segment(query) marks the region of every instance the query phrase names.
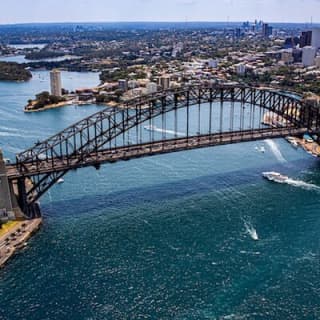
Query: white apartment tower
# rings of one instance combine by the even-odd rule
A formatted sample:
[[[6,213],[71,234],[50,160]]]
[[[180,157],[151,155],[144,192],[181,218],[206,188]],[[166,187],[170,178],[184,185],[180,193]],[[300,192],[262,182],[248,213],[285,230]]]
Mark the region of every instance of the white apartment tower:
[[[50,72],[51,95],[60,96],[62,95],[62,93],[61,76],[61,72],[57,69],[55,69]]]
[[[158,87],[156,83],[152,82],[151,82],[147,84],[146,87],[147,94],[151,94],[156,92],[158,91]]]
[[[315,28],[313,29],[312,30],[312,37],[311,46],[315,48],[315,49],[319,49],[320,47],[320,28]]]
[[[305,67],[308,67],[314,65],[316,53],[316,49],[314,47],[310,46],[307,46],[302,49],[302,62]]]

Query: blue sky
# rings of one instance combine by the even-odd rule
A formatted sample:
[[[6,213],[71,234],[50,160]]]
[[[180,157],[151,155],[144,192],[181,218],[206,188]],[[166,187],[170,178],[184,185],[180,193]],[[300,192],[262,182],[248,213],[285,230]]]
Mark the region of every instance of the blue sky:
[[[228,21],[226,20],[235,21],[252,20],[256,18],[271,22],[310,22],[312,16],[314,22],[320,22],[320,0],[1,0],[0,19],[0,24],[10,23],[33,22],[47,22],[114,21]]]

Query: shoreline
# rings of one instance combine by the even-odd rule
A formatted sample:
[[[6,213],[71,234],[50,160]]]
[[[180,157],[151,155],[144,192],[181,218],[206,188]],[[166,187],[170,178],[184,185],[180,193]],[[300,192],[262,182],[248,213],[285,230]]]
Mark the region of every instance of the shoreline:
[[[306,152],[311,155],[318,158],[319,156],[320,158],[320,145],[316,142],[317,141],[309,142],[302,138],[295,138],[296,143]]]
[[[320,144],[315,141],[308,141],[303,138],[299,137],[292,137],[291,140],[289,136],[288,138],[287,136],[286,141],[292,145],[296,148],[300,147],[306,152],[311,155],[315,157],[320,157]],[[276,115],[276,121],[274,121],[274,119],[275,115],[271,112],[269,112],[264,115],[263,124],[270,126],[270,127],[274,127],[280,124],[281,125],[286,125],[288,121],[279,116]]]
[[[4,232],[0,237],[0,268],[3,268],[10,258],[17,252],[23,248],[27,245],[26,241],[30,239],[40,228],[42,223],[42,218],[38,218],[36,219],[30,220],[14,221],[14,225]]]
[[[85,103],[81,101],[64,101],[66,102],[62,102],[55,104],[48,105],[42,108],[38,109],[26,109],[28,108],[27,106],[24,108],[24,112],[27,113],[41,112],[49,110],[54,109],[71,106],[80,106],[80,107],[88,105],[95,105],[103,107],[117,107],[118,105],[118,103],[112,101],[109,103],[95,103],[91,102]]]

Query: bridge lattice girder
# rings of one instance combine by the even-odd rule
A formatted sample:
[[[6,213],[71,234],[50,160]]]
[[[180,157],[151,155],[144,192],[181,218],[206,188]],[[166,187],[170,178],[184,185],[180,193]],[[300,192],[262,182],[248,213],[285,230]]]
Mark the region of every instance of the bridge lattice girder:
[[[236,102],[253,105],[272,112],[288,120],[291,126],[298,128],[311,126],[310,120],[306,118],[302,103],[299,99],[273,91],[241,86],[198,86],[173,90],[169,90],[133,99],[125,103],[122,108],[107,108],[82,120],[44,141],[36,143],[33,147],[17,155],[17,169],[22,180],[28,177],[33,178],[33,187],[26,191],[27,203],[33,203],[68,171],[68,165],[72,160],[72,168],[85,166],[87,158],[111,148],[111,142],[128,131],[151,119],[165,114],[169,112],[194,105],[217,102]],[[42,168],[46,167],[44,174]]]

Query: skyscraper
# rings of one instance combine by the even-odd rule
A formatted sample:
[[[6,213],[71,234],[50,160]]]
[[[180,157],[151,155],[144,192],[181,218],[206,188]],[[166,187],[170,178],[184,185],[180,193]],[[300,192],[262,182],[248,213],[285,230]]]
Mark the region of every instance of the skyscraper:
[[[164,90],[169,89],[170,85],[170,76],[166,75],[162,76],[161,76],[159,80],[159,83]]]
[[[125,79],[119,79],[118,82],[119,89],[125,92],[128,90],[128,81]]]
[[[312,31],[304,31],[306,32],[302,32],[300,39],[300,48],[302,48],[306,46],[311,46],[312,40]]]
[[[274,28],[270,26],[266,23],[265,22],[262,26],[262,33],[263,37],[267,37],[266,38],[272,35],[273,29]]]
[[[311,46],[317,49],[319,49],[320,47],[320,28],[316,28],[312,29],[312,37]]]
[[[62,94],[61,76],[61,72],[57,69],[53,69],[50,73],[50,74],[51,94],[55,96],[61,96]]]
[[[314,65],[316,53],[316,49],[314,47],[310,46],[307,46],[303,48],[302,53],[302,62],[305,67],[308,67]]]

